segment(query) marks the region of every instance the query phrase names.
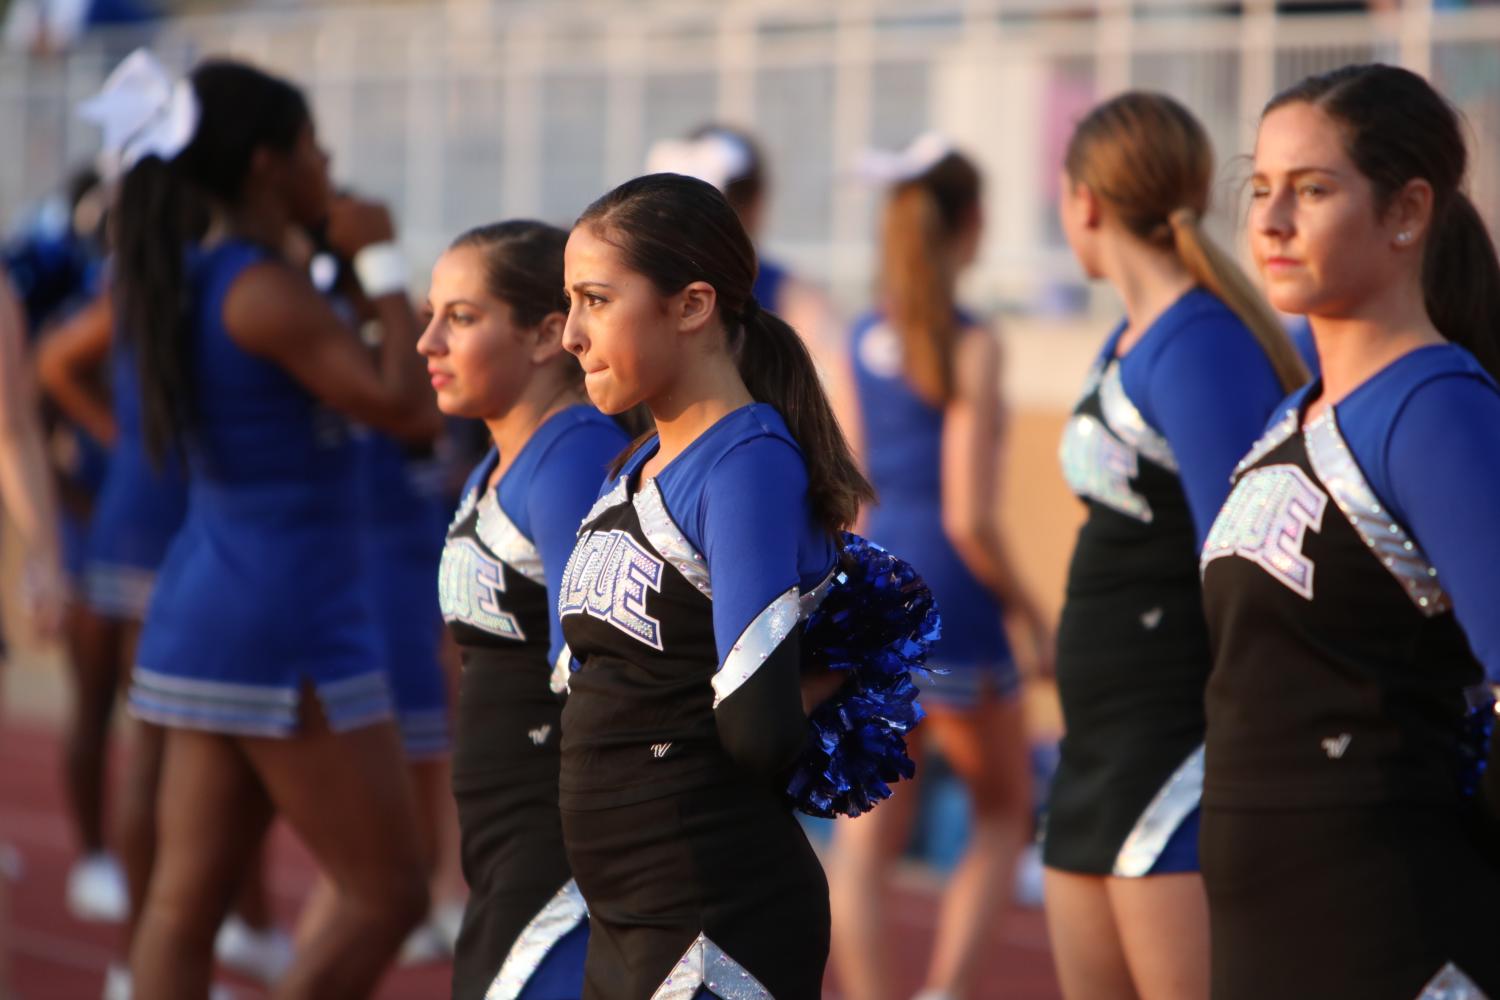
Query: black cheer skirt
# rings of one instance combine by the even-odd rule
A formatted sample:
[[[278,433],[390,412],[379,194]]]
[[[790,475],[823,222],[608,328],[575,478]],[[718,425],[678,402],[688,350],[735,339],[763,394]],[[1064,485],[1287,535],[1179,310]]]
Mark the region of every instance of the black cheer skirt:
[[[828,888],[821,865],[792,813],[771,790],[733,783],[683,792],[639,803],[592,810],[563,808],[562,822],[569,863],[590,909],[590,938],[585,970],[585,997],[589,1000],[648,1000],[671,978],[670,996],[689,998],[706,988],[710,995],[738,1000],[819,1000],[829,945]]]

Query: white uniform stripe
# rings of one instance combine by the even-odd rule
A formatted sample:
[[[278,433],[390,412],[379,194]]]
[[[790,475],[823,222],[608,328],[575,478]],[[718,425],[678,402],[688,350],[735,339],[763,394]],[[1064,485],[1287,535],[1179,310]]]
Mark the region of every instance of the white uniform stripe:
[[[1204,770],[1204,747],[1200,744],[1185,760],[1163,786],[1144,811],[1122,845],[1116,859],[1112,874],[1121,877],[1138,877],[1146,875],[1156,863],[1171,837],[1201,800]]]
[[[801,620],[801,607],[798,588],[792,587],[779,596],[752,620],[732,647],[723,664],[712,680],[715,693],[714,708],[731,695],[752,676]]]

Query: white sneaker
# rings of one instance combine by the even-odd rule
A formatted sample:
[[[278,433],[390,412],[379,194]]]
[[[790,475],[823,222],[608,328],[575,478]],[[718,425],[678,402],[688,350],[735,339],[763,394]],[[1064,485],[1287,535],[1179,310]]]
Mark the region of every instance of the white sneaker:
[[[102,1000],[132,1000],[132,984],[130,972],[127,967],[112,963],[107,967]],[[235,1000],[235,994],[224,985],[215,984],[210,987],[209,1000]]]
[[[106,970],[102,1000],[131,1000],[131,978],[128,968],[119,964],[111,963]]]
[[[23,875],[25,870],[24,858],[19,849],[14,844],[7,842],[0,842],[0,878],[13,883],[19,882]]]
[[[409,966],[426,964],[441,961],[451,957],[452,951],[447,942],[444,929],[430,916],[420,924],[409,934],[398,955],[397,964],[401,966]]]
[[[67,877],[66,898],[68,907],[73,916],[81,921],[120,922],[126,918],[129,906],[128,891],[122,871],[113,857],[103,852],[85,856],[73,865]]]
[[[1040,845],[1030,844],[1021,851],[1018,857],[1014,874],[1013,899],[1017,905],[1029,908],[1040,908],[1043,904],[1043,868]]]
[[[438,929],[450,953],[454,951],[461,928],[466,905],[462,900],[451,900],[437,904],[428,921]]]
[[[237,915],[231,914],[221,926],[215,941],[215,956],[226,967],[268,985],[272,985],[284,975],[294,958],[292,939],[288,933],[275,925],[263,931],[252,928]]]

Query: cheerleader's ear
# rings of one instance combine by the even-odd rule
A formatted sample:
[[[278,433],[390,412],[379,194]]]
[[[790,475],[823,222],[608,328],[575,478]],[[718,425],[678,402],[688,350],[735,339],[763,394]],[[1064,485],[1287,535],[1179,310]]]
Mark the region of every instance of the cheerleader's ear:
[[[679,333],[697,333],[710,326],[716,318],[718,311],[717,292],[714,286],[704,281],[695,281],[689,283],[673,296],[669,307],[675,314]]]
[[[563,343],[563,338],[567,320],[567,314],[560,311],[549,313],[532,331],[533,340],[531,354],[532,363],[538,366],[547,364],[562,354],[568,353]]]

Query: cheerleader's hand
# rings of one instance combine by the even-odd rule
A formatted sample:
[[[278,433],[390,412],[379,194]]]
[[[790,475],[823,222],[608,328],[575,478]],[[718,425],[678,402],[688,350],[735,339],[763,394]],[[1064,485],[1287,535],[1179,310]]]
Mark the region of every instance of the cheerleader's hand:
[[[54,560],[37,560],[28,565],[24,572],[24,592],[26,612],[37,637],[47,642],[61,637],[69,598],[69,588],[61,570]]]
[[[832,670],[825,668],[808,668],[802,672],[800,680],[803,710],[805,715],[810,715],[818,707],[834,695],[843,685],[848,678],[848,672]]]
[[[395,232],[391,214],[385,205],[342,194],[331,199],[326,232],[328,247],[345,260],[352,260],[359,251],[367,247],[395,241]]]
[[[1028,601],[1012,610],[1013,632],[1019,632],[1023,643],[1025,655],[1019,659],[1024,675],[1030,678],[1049,680],[1055,677],[1056,663],[1056,633],[1051,624],[1035,605]]]

